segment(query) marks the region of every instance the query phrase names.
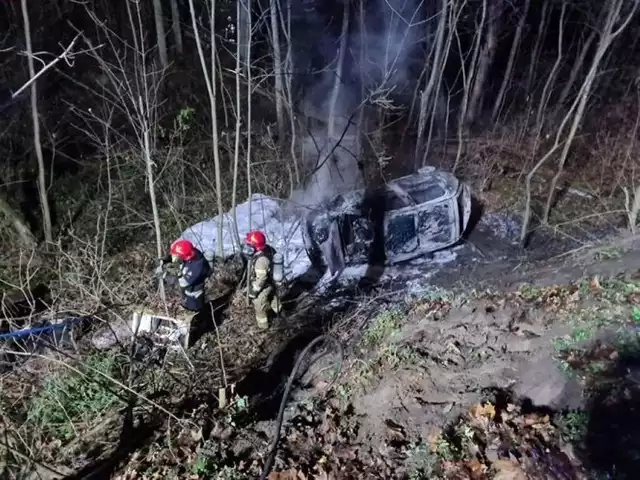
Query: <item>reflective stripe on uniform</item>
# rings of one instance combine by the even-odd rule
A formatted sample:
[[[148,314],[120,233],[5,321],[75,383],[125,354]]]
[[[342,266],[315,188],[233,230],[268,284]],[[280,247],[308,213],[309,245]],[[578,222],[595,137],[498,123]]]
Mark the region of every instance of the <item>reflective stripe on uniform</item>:
[[[199,290],[195,291],[186,291],[184,292],[185,296],[187,296],[193,298],[197,298],[201,296],[204,292],[203,290]]]
[[[261,266],[259,267],[255,267],[254,270],[256,276],[266,276],[268,273],[268,268],[265,266]]]
[[[183,277],[179,277],[178,281],[181,288],[186,288],[188,285],[189,287],[189,282],[186,281]]]

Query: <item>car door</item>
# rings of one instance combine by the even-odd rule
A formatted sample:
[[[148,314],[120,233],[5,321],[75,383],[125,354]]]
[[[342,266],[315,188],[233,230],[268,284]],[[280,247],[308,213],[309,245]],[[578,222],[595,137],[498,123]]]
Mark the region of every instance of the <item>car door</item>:
[[[364,216],[353,214],[348,214],[341,217],[342,225],[340,229],[343,240],[345,260],[347,264],[364,264],[368,262],[374,236],[373,227],[371,220]]]
[[[384,228],[385,232],[385,251],[387,259],[389,263],[395,263],[415,257],[420,247],[417,228],[416,208],[407,205],[399,198],[393,192],[389,192],[387,196],[387,210],[385,214]]]

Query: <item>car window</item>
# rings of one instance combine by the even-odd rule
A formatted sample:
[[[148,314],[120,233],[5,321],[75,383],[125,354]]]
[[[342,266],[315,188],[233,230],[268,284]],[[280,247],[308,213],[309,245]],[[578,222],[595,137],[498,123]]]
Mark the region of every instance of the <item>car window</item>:
[[[390,216],[386,224],[385,239],[385,243],[387,254],[390,258],[395,254],[402,254],[409,253],[417,249],[418,245],[418,240],[414,213]]]
[[[436,184],[431,184],[427,185],[418,185],[411,189],[410,192],[412,196],[416,201],[418,203],[423,203],[434,200],[440,198],[445,195],[445,191],[440,185]]]
[[[450,243],[455,232],[455,228],[452,222],[452,212],[450,211],[451,205],[447,203],[433,205],[433,206],[418,213],[418,230],[421,240],[421,244],[426,248],[438,248],[438,244],[446,244]]]
[[[370,245],[373,240],[373,230],[371,222],[367,219],[353,215],[345,215],[342,220],[342,236],[346,255],[352,260],[362,259],[366,261],[369,254]]]
[[[368,219],[354,215],[345,215],[343,218],[343,224],[342,228],[343,234],[347,243],[356,242],[370,242],[373,238],[373,232],[371,223]]]
[[[386,211],[390,211],[397,210],[404,208],[408,206],[397,194],[392,191],[387,191],[385,195],[385,203]]]

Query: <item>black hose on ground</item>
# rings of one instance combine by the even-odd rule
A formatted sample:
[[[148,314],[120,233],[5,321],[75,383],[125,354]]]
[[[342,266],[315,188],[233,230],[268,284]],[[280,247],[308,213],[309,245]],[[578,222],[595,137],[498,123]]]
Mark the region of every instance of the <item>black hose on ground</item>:
[[[331,383],[326,387],[327,393],[336,380],[341,371],[344,357],[343,347],[336,337],[324,334],[317,337],[307,345],[298,358],[288,378],[283,394],[276,423],[276,430],[275,435],[270,447],[268,456],[259,480],[266,480],[275,459],[277,448],[280,438],[286,405],[295,378],[302,361],[315,345],[322,341],[332,342],[337,346],[339,357],[336,373]]]

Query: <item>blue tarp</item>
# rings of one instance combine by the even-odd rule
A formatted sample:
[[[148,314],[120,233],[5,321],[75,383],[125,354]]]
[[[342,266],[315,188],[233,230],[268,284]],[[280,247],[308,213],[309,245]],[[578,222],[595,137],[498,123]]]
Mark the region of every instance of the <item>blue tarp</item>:
[[[42,322],[42,325],[24,329],[0,334],[0,341],[5,340],[16,339],[38,335],[45,333],[54,333],[59,330],[63,330],[68,327],[72,327],[77,324],[88,318],[89,317],[70,317],[54,324],[48,323],[48,321]]]

